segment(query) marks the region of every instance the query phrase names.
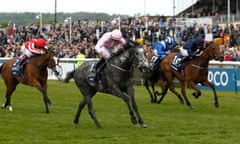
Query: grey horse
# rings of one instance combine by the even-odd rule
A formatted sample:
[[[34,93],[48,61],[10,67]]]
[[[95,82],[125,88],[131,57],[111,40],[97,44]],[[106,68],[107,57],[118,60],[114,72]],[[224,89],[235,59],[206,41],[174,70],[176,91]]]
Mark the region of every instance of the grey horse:
[[[133,83],[133,66],[137,66],[141,69],[148,68],[148,63],[146,62],[146,58],[144,50],[139,44],[128,39],[127,42],[124,46],[123,50],[114,55],[106,61],[106,66],[98,75],[97,85],[93,86],[89,84],[87,78],[88,72],[93,63],[94,62],[86,62],[77,69],[73,71],[68,72],[65,77],[62,81],[65,82],[69,82],[69,80],[73,78],[76,84],[83,96],[83,98],[80,102],[77,112],[75,116],[74,123],[78,124],[80,115],[82,111],[86,104],[88,105],[88,112],[98,128],[101,128],[101,126],[97,119],[94,111],[92,102],[92,98],[98,91],[101,92],[114,95],[122,99],[127,105],[131,119],[131,123],[135,124],[139,123],[142,128],[146,128],[147,126],[142,119],[138,110],[137,103],[136,105]]]

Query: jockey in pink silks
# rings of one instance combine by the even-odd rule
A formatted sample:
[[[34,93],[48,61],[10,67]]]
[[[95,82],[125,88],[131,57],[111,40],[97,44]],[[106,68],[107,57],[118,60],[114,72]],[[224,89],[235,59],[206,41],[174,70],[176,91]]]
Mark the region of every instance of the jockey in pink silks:
[[[109,59],[113,53],[115,53],[120,49],[122,48],[122,44],[123,46],[126,42],[122,35],[121,31],[117,29],[114,30],[110,32],[106,32],[98,41],[95,47],[95,50],[98,54],[101,59],[96,63],[95,63],[91,66],[90,71],[88,77],[88,81],[93,85],[95,85],[97,73],[98,73],[102,70],[105,65],[105,60]]]

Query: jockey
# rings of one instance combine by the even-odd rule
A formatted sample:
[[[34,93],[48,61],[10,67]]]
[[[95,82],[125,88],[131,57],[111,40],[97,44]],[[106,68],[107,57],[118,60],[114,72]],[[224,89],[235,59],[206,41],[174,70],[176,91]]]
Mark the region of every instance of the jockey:
[[[162,40],[158,43],[153,43],[152,47],[153,47],[154,50],[153,50],[156,56],[151,59],[150,66],[150,70],[154,70],[155,66],[166,57],[167,54],[171,52],[174,47],[174,42],[173,38],[168,36],[169,37],[167,37],[163,40]]]
[[[39,38],[37,39],[33,39],[28,41],[22,46],[22,50],[23,54],[18,60],[16,68],[17,67],[19,69],[21,68],[23,63],[29,58],[36,54],[45,54],[45,50],[49,49],[47,48],[45,40],[43,38]]]
[[[98,54],[101,59],[96,63],[95,63],[91,66],[90,71],[88,75],[88,81],[93,85],[95,85],[97,73],[99,73],[104,66],[105,62],[105,60],[109,59],[113,53],[115,53],[120,49],[118,48],[122,48],[122,44],[123,46],[126,42],[126,41],[123,37],[121,31],[117,29],[113,30],[114,31],[104,33],[103,35],[98,41],[95,47],[95,50]]]
[[[185,43],[180,49],[179,47],[180,52],[183,57],[183,59],[179,62],[182,63],[188,59],[191,59],[196,56],[200,56],[202,53],[202,52],[204,45],[204,39],[200,36],[196,37],[195,39],[193,38],[188,39]]]

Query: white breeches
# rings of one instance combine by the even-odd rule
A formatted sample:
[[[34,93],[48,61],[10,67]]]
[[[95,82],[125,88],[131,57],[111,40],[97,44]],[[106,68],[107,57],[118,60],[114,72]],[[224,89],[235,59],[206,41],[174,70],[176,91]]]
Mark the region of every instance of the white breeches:
[[[23,54],[24,55],[26,55],[29,59],[33,54],[33,53],[27,49],[23,46],[22,46],[21,50]]]
[[[187,50],[185,49],[182,48],[184,47],[180,47],[179,49],[182,56],[188,56],[189,55]]]
[[[112,53],[116,53],[118,50],[118,48],[116,47],[112,48],[108,48],[102,47],[100,52],[104,53],[105,54],[107,59],[110,58]]]

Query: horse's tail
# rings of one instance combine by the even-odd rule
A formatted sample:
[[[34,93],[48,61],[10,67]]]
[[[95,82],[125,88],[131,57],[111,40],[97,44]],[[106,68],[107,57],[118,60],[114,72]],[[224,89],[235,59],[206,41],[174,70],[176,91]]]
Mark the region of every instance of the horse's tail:
[[[67,72],[66,76],[62,81],[62,82],[67,83],[73,78],[75,71],[74,69],[73,71],[71,71]]]

